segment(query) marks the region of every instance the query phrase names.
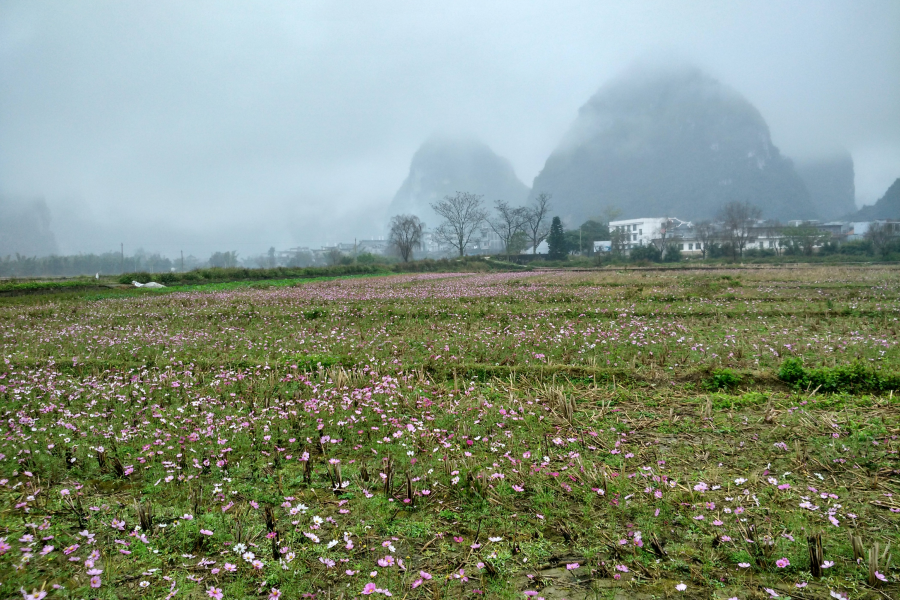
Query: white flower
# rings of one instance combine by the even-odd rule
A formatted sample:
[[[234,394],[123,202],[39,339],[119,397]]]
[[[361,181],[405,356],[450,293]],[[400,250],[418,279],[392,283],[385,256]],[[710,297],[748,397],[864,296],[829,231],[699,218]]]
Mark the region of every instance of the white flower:
[[[242,558],[247,562],[251,562],[255,559],[255,555],[252,551],[248,551],[242,554]]]
[[[141,588],[145,588],[149,586],[151,584],[147,581],[142,581],[138,584]]]
[[[237,543],[233,548],[234,552],[237,554],[243,554],[246,550],[246,545],[242,543]]]
[[[503,538],[501,537],[490,537],[488,538],[490,542],[499,542],[503,540]]]
[[[332,540],[327,544],[327,548],[330,549],[337,545],[340,542],[337,540]]]

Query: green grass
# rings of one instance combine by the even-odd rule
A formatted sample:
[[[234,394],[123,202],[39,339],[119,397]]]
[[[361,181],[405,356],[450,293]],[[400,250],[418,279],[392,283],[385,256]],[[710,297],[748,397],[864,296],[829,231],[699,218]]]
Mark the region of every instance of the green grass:
[[[266,598],[274,587],[287,597],[359,597],[369,582],[399,598],[522,598],[525,590],[550,598],[762,598],[774,589],[782,598],[829,598],[832,590],[854,598],[897,597],[900,572],[893,554],[900,537],[900,418],[892,374],[900,372],[897,336],[900,300],[896,269],[877,267],[853,269],[434,274],[215,283],[183,288],[64,293],[0,299],[0,392],[6,433],[0,444],[0,540],[0,578],[4,589],[46,590],[63,598],[183,597],[208,598],[209,588],[222,589],[225,598]],[[865,552],[879,544],[879,572],[890,581],[869,586],[867,568],[855,562],[850,535],[859,536]],[[828,568],[821,579],[811,575],[806,535],[821,532]],[[101,577],[100,588],[90,588],[90,560]],[[248,561],[233,550],[238,543],[255,555]],[[152,516],[151,527],[141,527],[141,512]]]

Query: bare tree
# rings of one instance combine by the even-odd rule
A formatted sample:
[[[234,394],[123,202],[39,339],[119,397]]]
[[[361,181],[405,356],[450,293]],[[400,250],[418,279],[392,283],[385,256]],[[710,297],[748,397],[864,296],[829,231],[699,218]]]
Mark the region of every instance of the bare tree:
[[[238,253],[235,251],[226,252],[215,252],[209,260],[209,264],[211,267],[230,268],[237,267],[238,263]]]
[[[890,227],[887,223],[871,222],[863,238],[871,242],[874,254],[881,254],[885,258],[889,252],[889,245],[892,239],[892,232]]]
[[[783,238],[788,242],[788,246],[793,252],[807,256],[811,256],[814,252],[815,248],[821,245],[828,239],[829,235],[813,226],[802,226],[787,227],[782,230]]]
[[[389,237],[389,244],[395,248],[404,262],[408,262],[413,255],[413,251],[421,247],[421,240],[424,228],[424,224],[417,216],[411,215],[395,215],[391,221],[391,227]]]
[[[672,219],[665,216],[657,229],[651,233],[655,236],[654,237],[651,242],[664,254],[667,246],[667,240],[672,237],[671,231]]]
[[[626,254],[628,240],[629,236],[619,229],[617,228],[610,231],[611,245],[611,255],[618,257],[622,257]]]
[[[504,246],[507,259],[509,261],[510,251],[510,244],[512,240],[517,233],[521,232],[528,219],[528,209],[524,207],[511,207],[508,202],[501,200],[497,200],[495,204],[495,209],[497,214],[494,219],[489,219],[488,223],[491,228],[500,238]]]
[[[330,266],[335,266],[339,265],[344,257],[344,253],[340,251],[337,247],[328,250],[325,255],[327,261]]]
[[[439,241],[455,248],[462,258],[471,237],[488,215],[482,206],[482,196],[464,192],[457,192],[455,196],[446,196],[441,201],[431,204],[431,208],[444,220],[434,233],[435,238]]]
[[[783,239],[784,229],[778,221],[769,220],[767,221],[763,230],[765,236],[769,241],[769,248],[777,255],[781,255],[784,246]]]
[[[706,259],[710,244],[714,243],[717,238],[717,230],[710,221],[706,220],[697,223],[694,228],[695,239],[699,242],[703,260]]]
[[[526,209],[526,219],[525,224],[526,230],[532,243],[533,254],[536,254],[537,246],[546,238],[549,233],[549,226],[547,219],[551,195],[543,192],[536,197],[532,206]]]
[[[752,235],[752,228],[761,215],[762,210],[746,201],[742,202],[733,201],[727,204],[722,208],[719,217],[723,223],[725,236],[732,246],[732,257],[735,261],[738,256],[742,257],[744,248]]]

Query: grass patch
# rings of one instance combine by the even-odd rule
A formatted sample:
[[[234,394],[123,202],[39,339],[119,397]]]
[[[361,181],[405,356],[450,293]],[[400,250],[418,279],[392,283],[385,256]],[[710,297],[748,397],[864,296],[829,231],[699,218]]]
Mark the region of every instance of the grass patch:
[[[789,358],[782,363],[778,373],[779,378],[799,390],[816,390],[826,393],[855,393],[900,391],[900,374],[880,372],[859,361],[848,364],[831,367],[805,368],[801,359]]]

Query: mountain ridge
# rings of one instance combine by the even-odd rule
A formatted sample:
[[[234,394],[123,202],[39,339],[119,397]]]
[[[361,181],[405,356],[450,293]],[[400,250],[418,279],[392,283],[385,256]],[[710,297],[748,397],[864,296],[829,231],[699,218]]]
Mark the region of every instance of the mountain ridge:
[[[860,210],[848,217],[849,220],[860,221],[864,221],[888,219],[900,219],[900,177],[886,190],[884,195],[874,204],[862,207]]]
[[[436,215],[429,205],[448,195],[452,195],[459,191],[483,195],[486,206],[490,206],[495,200],[504,200],[516,205],[524,202],[530,190],[517,176],[510,162],[497,154],[482,141],[469,137],[432,136],[421,145],[413,156],[408,174],[389,206],[389,214],[415,214],[425,221],[428,227],[436,227],[439,223]]]
[[[606,208],[615,207],[622,211],[622,218],[667,215],[691,219],[713,218],[720,207],[730,201],[748,201],[761,207],[764,217],[775,219],[814,218],[818,216],[807,189],[791,163],[772,143],[768,127],[758,110],[737,92],[695,68],[641,70],[630,72],[607,83],[582,106],[576,119],[533,182],[531,196],[543,192],[553,194],[557,212],[572,225],[602,213]]]

